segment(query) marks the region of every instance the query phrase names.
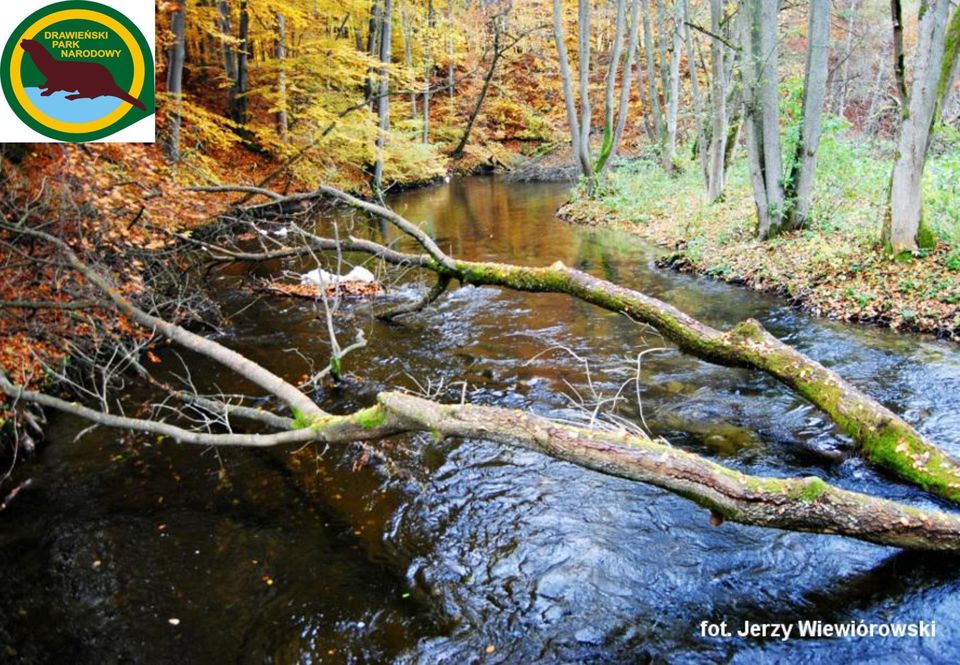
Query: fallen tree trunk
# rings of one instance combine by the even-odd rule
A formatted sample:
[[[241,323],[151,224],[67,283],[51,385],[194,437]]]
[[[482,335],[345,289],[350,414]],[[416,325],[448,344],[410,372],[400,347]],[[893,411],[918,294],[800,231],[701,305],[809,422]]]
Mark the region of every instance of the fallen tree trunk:
[[[15,385],[0,371],[0,391],[15,404],[25,402],[63,411],[98,425],[132,430],[196,445],[261,447],[314,442],[337,443],[377,440],[404,432],[428,432],[438,436],[467,437],[520,445],[598,472],[658,486],[711,510],[711,522],[718,525],[725,519],[749,525],[846,536],[874,543],[921,550],[960,551],[960,516],[922,509],[834,487],[818,478],[772,478],[747,475],[638,433],[570,425],[511,409],[463,405],[445,405],[403,393],[382,392],[374,405],[347,415],[328,414],[295,386],[239,354],[138,308],[112,285],[109,279],[82,261],[64,241],[39,230],[0,224],[9,230],[50,242],[60,249],[67,263],[110,299],[112,306],[139,324],[160,333],[181,346],[194,349],[254,383],[290,407],[292,419],[196,394],[176,396],[193,407],[217,414],[221,420],[198,421],[181,412],[192,428],[158,418],[137,418],[107,412],[109,401],[103,398],[100,410]],[[442,264],[436,257],[410,257],[366,241],[350,246],[372,250],[382,257],[431,268],[441,274],[435,296],[452,276],[469,283],[499,284],[523,290],[563,292],[653,322],[685,348],[694,348],[716,362],[776,368],[791,365],[803,377],[809,360],[770,337],[754,322],[748,322],[725,334],[708,327],[663,303],[558,264],[545,268],[527,268],[497,264],[458,261],[444,255]],[[227,422],[231,415],[255,421],[272,430],[265,433],[236,432]],[[404,230],[417,237],[423,232],[408,223]],[[431,249],[442,254],[434,242]]]
[[[380,393],[377,405],[346,415],[323,415],[296,421],[293,429],[273,434],[209,433],[190,431],[168,423],[111,415],[14,385],[0,372],[0,390],[13,399],[36,403],[75,415],[101,425],[163,435],[190,444],[264,447],[313,441],[331,443],[375,440],[405,432],[426,432],[441,436],[482,439],[512,445],[516,444],[601,473],[660,487],[711,510],[711,522],[718,526],[725,519],[747,525],[846,536],[877,544],[918,550],[960,551],[960,516],[926,510],[837,488],[818,478],[775,478],[747,475],[641,434],[593,429],[560,423],[516,410],[472,405],[446,405],[408,394],[393,392]]]
[[[508,264],[457,260],[443,253],[434,241],[413,224],[387,208],[361,200],[328,186],[322,186],[316,191],[385,219],[416,240],[427,252],[427,256],[403,254],[369,241],[348,240],[341,248],[372,253],[391,263],[418,266],[467,284],[500,286],[520,291],[567,294],[610,311],[622,313],[637,321],[648,324],[684,351],[715,364],[756,369],[771,375],[807,399],[828,415],[842,430],[856,441],[864,458],[901,479],[913,483],[934,494],[960,502],[960,461],[931,442],[905,421],[831,370],[774,337],[757,321],[750,319],[725,332],[706,325],[672,306],[648,295],[612,283],[556,262],[548,267],[525,267]],[[337,241],[316,238],[318,243],[328,247]]]

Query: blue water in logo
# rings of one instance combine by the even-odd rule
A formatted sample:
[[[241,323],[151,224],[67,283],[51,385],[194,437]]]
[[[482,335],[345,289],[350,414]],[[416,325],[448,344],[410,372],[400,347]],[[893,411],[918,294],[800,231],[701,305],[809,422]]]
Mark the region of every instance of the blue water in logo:
[[[32,103],[42,112],[51,117],[64,122],[79,123],[97,120],[109,114],[124,102],[118,98],[105,96],[92,99],[83,99],[69,100],[65,98],[72,92],[60,91],[44,97],[40,88],[25,88],[25,92]]]

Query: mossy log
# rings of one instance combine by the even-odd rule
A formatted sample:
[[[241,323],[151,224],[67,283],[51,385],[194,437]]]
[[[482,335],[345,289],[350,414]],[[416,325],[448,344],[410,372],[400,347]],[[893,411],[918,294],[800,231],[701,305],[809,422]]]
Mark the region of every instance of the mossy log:
[[[427,251],[426,255],[404,255],[366,241],[350,240],[351,249],[375,253],[388,262],[422,267],[467,284],[500,286],[520,291],[567,294],[610,311],[622,313],[637,321],[648,324],[684,351],[712,363],[761,370],[774,377],[810,401],[824,412],[847,434],[855,440],[864,458],[900,479],[913,483],[934,494],[955,501],[960,501],[960,461],[928,440],[901,418],[829,369],[777,339],[752,318],[727,331],[720,331],[655,298],[568,267],[559,261],[548,267],[527,267],[501,263],[456,260],[442,253],[437,244],[408,220],[397,227],[418,241]],[[396,224],[397,213],[323,186],[323,193]]]
[[[613,284],[557,262],[549,267],[531,268],[502,264],[457,261],[457,275],[465,284],[496,285],[523,291],[565,293],[608,310],[624,313],[633,319],[650,325],[682,350],[712,363],[751,368],[763,371],[790,387],[822,410],[847,434],[855,440],[866,459],[902,479],[916,484],[932,493],[960,502],[960,462],[928,440],[894,413],[826,367],[779,340],[752,319],[742,322],[726,333],[708,326],[668,304],[634,290]],[[443,271],[438,265],[428,262],[428,267]]]
[[[386,412],[378,428],[399,417],[399,427],[465,438],[475,438],[510,444],[517,444],[604,474],[654,485],[691,500],[711,511],[711,522],[718,524],[725,519],[739,523],[787,530],[843,535],[878,544],[914,549],[952,551],[960,550],[960,516],[921,509],[835,487],[816,477],[774,478],[748,475],[639,434],[606,431],[564,424],[516,410],[472,405],[443,405],[407,394],[388,392],[379,394],[379,403]]]

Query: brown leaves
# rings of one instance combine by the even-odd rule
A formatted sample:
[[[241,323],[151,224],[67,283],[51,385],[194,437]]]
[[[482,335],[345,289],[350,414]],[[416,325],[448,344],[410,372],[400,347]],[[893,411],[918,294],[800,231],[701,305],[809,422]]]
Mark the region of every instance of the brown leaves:
[[[384,287],[378,282],[348,281],[343,281],[326,287],[326,297],[346,296],[369,298],[380,296],[385,292]],[[256,285],[258,289],[284,296],[302,298],[314,300],[321,298],[320,287],[312,284],[304,284],[300,283],[294,284],[268,280],[260,280]]]

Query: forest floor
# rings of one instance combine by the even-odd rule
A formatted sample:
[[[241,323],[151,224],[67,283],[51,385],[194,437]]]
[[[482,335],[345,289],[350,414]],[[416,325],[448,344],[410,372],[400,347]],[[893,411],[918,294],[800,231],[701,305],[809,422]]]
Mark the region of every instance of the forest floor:
[[[567,221],[622,229],[671,250],[659,264],[764,291],[777,293],[816,315],[845,321],[880,324],[896,330],[919,331],[960,342],[960,154],[944,151],[929,160],[925,180],[925,218],[938,237],[938,246],[907,261],[891,261],[882,254],[878,240],[890,166],[889,146],[855,144],[836,134],[829,134],[821,147],[812,224],[807,228],[763,243],[755,238],[755,211],[744,161],[734,164],[724,200],[711,206],[704,201],[702,180],[697,163],[691,159],[678,177],[668,177],[653,160],[638,158],[612,173],[603,192],[593,201],[579,195],[558,212]]]

